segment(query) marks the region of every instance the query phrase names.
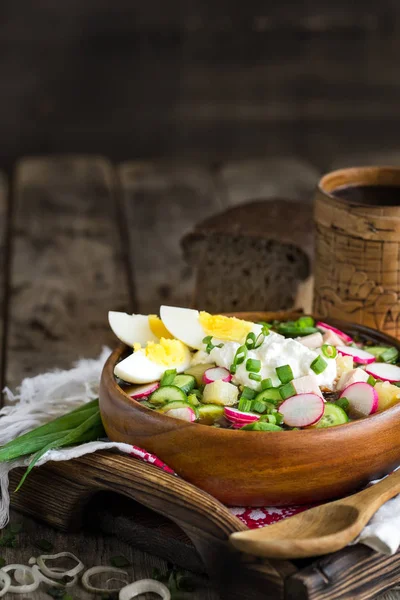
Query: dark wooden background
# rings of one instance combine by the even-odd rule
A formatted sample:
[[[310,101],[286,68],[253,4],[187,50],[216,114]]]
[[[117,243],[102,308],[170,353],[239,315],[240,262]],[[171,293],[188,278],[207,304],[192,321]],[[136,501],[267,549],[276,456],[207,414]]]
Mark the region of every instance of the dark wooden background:
[[[298,155],[324,170],[338,155],[358,153],[370,149],[384,153],[399,148],[400,128],[400,34],[398,0],[331,1],[293,0],[288,2],[216,0],[80,0],[31,2],[27,0],[2,0],[0,8],[0,166],[8,170],[20,155],[74,152],[103,154],[115,160],[180,156],[216,161],[259,155]]]

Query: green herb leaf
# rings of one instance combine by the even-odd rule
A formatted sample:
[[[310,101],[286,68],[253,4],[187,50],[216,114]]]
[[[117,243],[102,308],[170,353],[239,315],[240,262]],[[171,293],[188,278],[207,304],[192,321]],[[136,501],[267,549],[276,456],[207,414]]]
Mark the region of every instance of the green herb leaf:
[[[177,373],[176,369],[169,369],[164,372],[160,382],[160,387],[164,386],[168,386],[172,385],[173,382],[177,374]]]
[[[205,350],[207,353],[208,354],[215,348],[221,348],[225,345],[222,343],[215,345],[213,344],[212,340],[212,336],[206,336],[202,341],[206,346]]]
[[[19,484],[16,491],[20,489],[33,467],[44,454],[49,450],[86,442],[95,440],[105,435],[104,428],[101,419],[99,409],[96,412],[87,418],[78,426],[73,431],[69,431],[66,435],[62,436],[57,440],[43,447],[37,452],[33,456],[30,463]]]
[[[0,547],[4,547],[13,548],[17,547],[18,543],[17,537],[22,529],[22,525],[16,523],[15,525],[7,527],[0,538]]]
[[[41,540],[37,540],[34,544],[37,548],[45,552],[50,552],[54,549],[54,545],[49,541],[44,539],[39,539]]]
[[[53,598],[59,600],[57,599],[63,600],[64,595],[65,597],[66,592],[65,588],[51,587],[49,587],[45,590],[47,594]]]
[[[130,562],[126,557],[122,555],[118,555],[118,556],[111,557],[110,561],[112,566],[118,568],[122,568],[130,566]]]

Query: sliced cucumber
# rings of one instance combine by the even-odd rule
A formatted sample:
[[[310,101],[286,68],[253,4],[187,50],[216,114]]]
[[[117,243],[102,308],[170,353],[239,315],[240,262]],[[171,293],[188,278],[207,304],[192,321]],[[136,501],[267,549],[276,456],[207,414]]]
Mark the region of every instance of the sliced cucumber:
[[[198,406],[200,403],[199,399],[197,395],[193,393],[190,393],[188,396],[188,402],[194,406]]]
[[[215,363],[212,363],[208,364],[200,364],[189,367],[191,368],[186,369],[185,374],[190,375],[192,375],[196,380],[198,386],[202,385],[204,383],[203,380],[203,375],[204,373],[207,369],[215,367]]]
[[[177,401],[186,402],[187,398],[186,394],[178,387],[172,385],[160,387],[151,394],[149,401],[152,405],[162,406],[170,402]]]
[[[196,380],[194,376],[185,374],[180,374],[175,377],[172,383],[172,385],[177,387],[187,394],[194,388],[196,384]]]
[[[323,428],[330,427],[347,423],[349,419],[345,411],[339,406],[333,403],[326,402],[324,408],[324,412],[320,420],[316,424],[311,426],[313,428]]]
[[[256,398],[255,396],[255,401],[270,402],[277,403],[281,403],[282,399],[280,391],[278,388],[269,388],[265,390],[264,390],[257,394]]]
[[[224,407],[218,405],[208,404],[206,405],[199,405],[198,409],[199,417],[200,421],[204,421],[206,423],[212,423],[219,418],[223,416],[224,412]]]

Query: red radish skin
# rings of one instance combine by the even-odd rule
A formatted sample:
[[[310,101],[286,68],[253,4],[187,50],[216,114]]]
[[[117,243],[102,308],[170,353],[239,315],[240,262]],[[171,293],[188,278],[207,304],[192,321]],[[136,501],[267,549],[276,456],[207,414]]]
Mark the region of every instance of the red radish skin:
[[[324,402],[322,398],[316,394],[310,393],[305,393],[293,396],[285,400],[279,407],[279,412],[283,415],[284,423],[291,427],[306,427],[315,424],[322,417],[324,410]]]
[[[153,382],[145,385],[133,387],[125,392],[132,398],[136,400],[148,397],[151,394],[159,387],[159,382]]]
[[[260,415],[253,413],[244,412],[234,408],[229,407],[225,407],[224,412],[227,419],[236,427],[240,427],[249,423],[254,422],[260,419]]]
[[[203,382],[207,384],[216,381],[221,380],[225,382],[229,382],[232,380],[232,376],[230,372],[226,369],[222,367],[215,367],[206,370],[203,375]]]
[[[394,365],[383,363],[374,363],[373,365],[366,367],[367,373],[371,375],[375,378],[392,383],[400,382],[400,367]]]
[[[348,346],[337,346],[337,351],[341,354],[347,356],[351,356],[356,363],[361,364],[370,364],[376,361],[375,356],[368,352],[359,348]]]
[[[376,412],[378,408],[378,394],[374,387],[365,382],[357,382],[346,387],[343,391],[340,397],[346,397],[350,404],[350,417],[357,418],[368,416]]]
[[[326,323],[322,322],[317,322],[316,326],[318,329],[322,329],[324,331],[331,331],[335,333],[337,335],[346,343],[352,343],[353,339],[348,335],[342,331]]]
[[[180,408],[177,408],[169,410],[164,413],[165,415],[186,421],[190,422],[194,422],[196,420],[196,416],[194,410],[189,407],[184,407]]]

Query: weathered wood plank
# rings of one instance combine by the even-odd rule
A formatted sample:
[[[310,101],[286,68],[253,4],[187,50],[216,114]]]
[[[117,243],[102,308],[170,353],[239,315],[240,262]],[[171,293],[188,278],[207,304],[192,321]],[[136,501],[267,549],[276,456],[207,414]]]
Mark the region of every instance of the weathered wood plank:
[[[8,265],[9,251],[7,244],[7,237],[9,221],[8,216],[7,203],[8,189],[6,175],[0,171],[0,262],[1,260],[0,269],[0,385],[2,390],[4,382],[4,367],[3,358],[4,346],[4,338],[6,331],[6,324],[4,320],[7,316],[4,311],[6,302]]]
[[[109,309],[129,309],[130,303],[125,269],[122,258],[113,187],[113,172],[108,162],[100,158],[76,157],[58,158],[28,158],[21,161],[16,169],[13,220],[13,254],[11,263],[8,335],[6,355],[6,383],[13,388],[22,378],[57,367],[67,367],[79,358],[97,356],[103,345],[115,343],[108,326],[107,313]]]
[[[126,220],[127,232],[130,245],[129,251],[131,266],[135,280],[137,300],[139,311],[143,313],[158,312],[160,304],[183,305],[190,305],[193,291],[193,273],[183,260],[180,244],[181,237],[193,227],[195,223],[221,208],[212,177],[206,168],[196,167],[182,163],[147,163],[131,162],[122,164],[119,168],[119,174]]]
[[[18,544],[16,548],[1,548],[1,556],[5,559],[7,564],[16,563],[28,564],[29,557],[46,553],[36,547],[36,543],[41,540],[46,540],[52,544],[55,552],[70,551],[77,555],[84,563],[86,568],[98,565],[110,565],[111,558],[115,556],[125,556],[129,561],[131,566],[124,568],[128,573],[129,581],[152,577],[153,570],[156,568],[165,573],[167,568],[166,562],[154,556],[137,550],[132,546],[111,535],[99,535],[95,532],[86,529],[83,533],[63,534],[32,519],[13,512],[11,518],[11,523],[20,523],[24,526],[18,538]],[[199,578],[199,588],[188,596],[188,600],[219,600],[219,595],[207,586],[207,582]],[[93,594],[85,591],[80,583],[69,591],[75,600],[93,600]],[[49,586],[42,584],[39,590],[29,594],[29,600],[49,600],[50,596],[45,591]],[[146,600],[154,598],[153,594],[147,594],[140,597]],[[4,598],[11,600],[14,596],[10,594]],[[105,580],[99,580],[104,584]]]
[[[279,197],[287,199],[312,200],[312,195],[319,177],[319,170],[305,161],[291,157],[283,157],[271,158],[265,157],[259,159],[225,162],[217,172],[217,183],[219,192],[226,206],[233,206],[254,199],[267,199],[271,197]]]

